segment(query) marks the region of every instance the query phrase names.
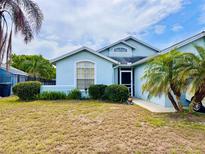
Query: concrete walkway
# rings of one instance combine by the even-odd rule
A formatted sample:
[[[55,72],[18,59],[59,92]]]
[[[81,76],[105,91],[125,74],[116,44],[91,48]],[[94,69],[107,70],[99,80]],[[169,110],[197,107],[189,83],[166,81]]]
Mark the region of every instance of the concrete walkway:
[[[134,104],[138,105],[152,112],[158,113],[162,113],[175,112],[175,109],[173,108],[168,108],[155,104],[148,101],[145,101],[140,99],[134,98],[133,100]]]

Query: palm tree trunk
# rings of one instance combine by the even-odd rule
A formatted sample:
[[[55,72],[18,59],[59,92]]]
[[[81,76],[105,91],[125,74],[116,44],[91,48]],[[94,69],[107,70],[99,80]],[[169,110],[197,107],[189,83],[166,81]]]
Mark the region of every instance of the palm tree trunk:
[[[180,90],[177,89],[175,85],[176,84],[170,84],[171,88],[171,90],[172,90],[174,94],[176,99],[176,103],[178,107],[180,112],[183,112],[183,106],[180,100],[181,94]]]
[[[168,92],[168,97],[170,100],[173,106],[178,113],[180,110],[174,98],[171,93],[172,92]]]
[[[176,98],[179,110],[181,111],[179,112],[183,112],[184,108],[183,110],[183,106],[180,100],[180,96],[177,96],[176,94]]]
[[[189,106],[189,112],[192,113],[195,111],[193,110],[195,105],[199,103],[201,103],[205,96],[205,84],[199,88],[201,89],[197,91],[196,92],[193,97]]]

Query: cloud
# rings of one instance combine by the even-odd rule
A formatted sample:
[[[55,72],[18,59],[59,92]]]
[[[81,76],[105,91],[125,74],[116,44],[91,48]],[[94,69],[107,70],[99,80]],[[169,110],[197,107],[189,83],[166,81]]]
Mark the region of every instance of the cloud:
[[[177,32],[183,29],[183,26],[179,25],[180,24],[176,24],[174,25],[173,25],[171,29],[173,32]]]
[[[138,1],[130,0],[69,0],[49,1],[49,3],[45,2],[45,0],[35,0],[43,11],[45,18],[41,33],[32,43],[26,46],[22,43],[19,42],[19,37],[16,37],[14,47],[14,51],[18,53],[30,54],[33,53],[40,53],[49,58],[52,58],[65,52],[71,51],[73,48],[85,45],[95,49],[99,48],[109,43],[117,40],[129,34],[133,34],[140,38],[140,34],[164,19],[171,14],[180,10],[183,5],[183,0],[136,0]],[[155,31],[160,33],[160,27]]]
[[[166,26],[164,25],[156,25],[154,28],[155,33],[158,34],[163,34],[166,28]]]

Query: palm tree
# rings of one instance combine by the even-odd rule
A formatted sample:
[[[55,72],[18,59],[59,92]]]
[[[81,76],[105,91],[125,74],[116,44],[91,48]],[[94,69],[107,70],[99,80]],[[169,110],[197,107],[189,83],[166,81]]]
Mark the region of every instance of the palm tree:
[[[155,58],[149,62],[145,69],[145,72],[142,78],[143,80],[144,78],[145,82],[142,87],[143,92],[148,92],[148,98],[153,97],[160,96],[163,94],[167,95],[174,107],[176,111],[183,111],[183,108],[180,102],[181,91],[182,91],[183,86],[176,86],[181,82],[178,82],[176,73],[174,69],[177,59],[181,54],[182,53],[175,51],[177,50],[174,50],[168,53],[164,54],[163,54]]]
[[[12,48],[12,40],[13,32],[17,33],[17,31],[21,33],[24,39],[25,43],[27,43],[33,39],[35,33],[39,32],[40,29],[42,24],[43,16],[43,15],[38,5],[31,0],[0,0],[0,66],[3,62],[4,58],[6,58],[7,69],[9,67],[10,63]]]
[[[40,57],[37,55],[33,55],[35,56],[31,56],[33,57],[29,59],[24,62],[23,63],[22,65],[24,66],[24,70],[29,73],[30,76],[34,77],[35,81],[36,80],[39,78],[47,77],[45,78],[48,78],[46,79],[51,78],[51,74],[50,71],[52,70],[49,70],[48,65],[45,60],[41,60],[44,58],[41,56]]]
[[[204,99],[205,95],[205,48],[196,45],[193,47],[195,47],[198,53],[198,55],[191,53],[184,53],[181,57],[176,66],[176,69],[179,76],[181,76],[181,81],[188,81],[188,83],[190,86],[191,91],[194,92],[194,96],[192,98],[189,108],[190,112],[193,112],[193,107],[194,109],[195,105],[199,103]]]

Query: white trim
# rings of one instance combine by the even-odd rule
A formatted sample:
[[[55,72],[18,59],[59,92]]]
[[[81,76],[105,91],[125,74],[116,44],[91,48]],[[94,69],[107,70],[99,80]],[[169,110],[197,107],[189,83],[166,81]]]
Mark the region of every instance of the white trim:
[[[53,86],[62,87],[74,87],[74,85],[41,85],[44,87],[55,87]]]
[[[155,50],[156,52],[160,52],[160,50],[150,45],[149,44],[135,38],[136,37],[129,36],[125,38],[115,42],[105,47],[98,50],[97,51],[97,52],[101,52],[107,49],[112,47],[113,46],[118,45],[116,44],[122,43],[131,47],[134,49],[135,49],[137,48],[132,45],[126,42],[128,39],[132,39],[137,42],[145,46],[150,48],[151,49]]]
[[[151,56],[148,57],[136,62],[132,64],[132,66],[139,65],[145,63],[154,58],[161,55],[166,53],[169,52],[174,49],[179,48],[188,44],[201,38],[205,36],[205,31],[202,31],[202,32],[191,37],[184,40],[169,47],[163,50],[162,51],[161,53]]]
[[[145,43],[145,42],[138,39],[132,36],[129,36],[125,38],[124,37],[123,41],[128,41],[126,40],[132,39],[137,42],[145,46],[151,48],[149,49],[153,49],[157,52],[161,52],[161,50],[157,49],[159,48],[154,47],[147,43]]]
[[[65,58],[73,55],[77,53],[81,52],[85,50],[93,54],[98,56],[111,62],[117,64],[119,64],[119,62],[113,59],[103,55],[103,54],[97,52],[87,47],[82,47],[78,49],[70,52],[61,56],[58,57],[51,60],[50,61],[50,62],[55,64],[56,62],[61,60]]]
[[[79,60],[75,61],[74,68],[74,85],[76,89],[77,87],[77,70],[76,72],[77,68],[77,63],[82,62],[90,62],[94,64],[94,84],[98,83],[97,82],[97,70],[96,63],[94,61],[86,59],[81,59],[83,60]],[[85,89],[81,89],[79,90],[83,90]]]
[[[96,51],[100,53],[101,52],[105,50],[115,46],[121,43],[125,45],[130,47],[131,48],[135,49],[137,48],[128,43],[123,40],[125,39],[121,40],[120,40],[109,45],[102,48]]]
[[[135,96],[133,94],[133,70],[131,67],[131,70],[121,70],[120,68],[120,85],[130,85],[131,87],[130,86],[131,90],[131,96]],[[131,74],[131,84],[122,84],[122,74],[123,72],[127,72]]]
[[[195,35],[186,39],[175,44],[163,50],[163,52],[168,52],[174,49],[179,48],[192,42],[201,38],[205,36],[205,31],[202,31],[202,32]]]

